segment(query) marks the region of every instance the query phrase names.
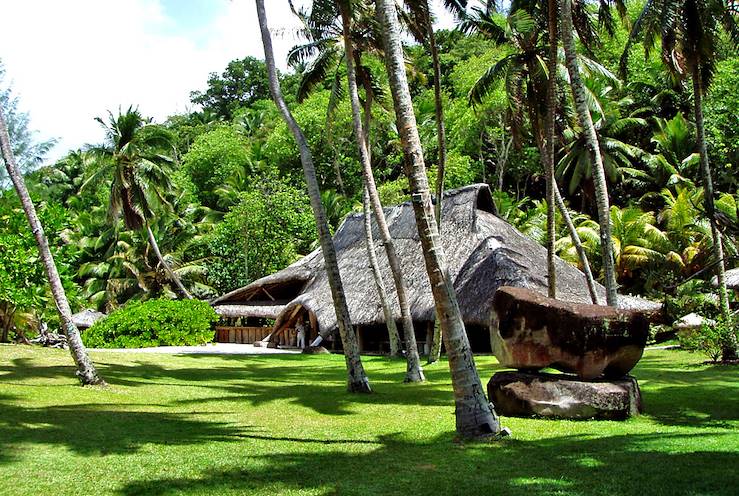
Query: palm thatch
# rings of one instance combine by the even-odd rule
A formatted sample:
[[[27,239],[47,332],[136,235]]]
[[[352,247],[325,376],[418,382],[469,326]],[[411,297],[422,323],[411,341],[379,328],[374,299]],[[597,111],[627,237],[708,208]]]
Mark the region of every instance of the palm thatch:
[[[487,328],[494,293],[500,286],[519,286],[547,293],[546,249],[495,215],[495,208],[489,188],[482,183],[445,192],[442,206],[444,223],[442,244],[465,323]],[[275,330],[292,323],[300,309],[306,310],[317,323],[320,334],[325,337],[336,329],[337,323],[321,251],[317,250],[285,269],[218,298],[212,302],[216,309],[225,305],[249,306],[256,297],[262,301],[255,306],[262,306],[265,295],[284,306],[276,319]],[[333,237],[353,324],[360,326],[384,325],[384,316],[375,288],[371,270],[367,261],[362,214],[353,214],[346,219]],[[434,318],[434,305],[422,254],[411,202],[386,209],[386,216],[404,271],[413,319],[418,322],[432,322]],[[590,300],[584,275],[574,266],[557,258],[557,296],[563,300],[588,304]],[[659,305],[634,298],[622,297],[623,307],[655,310]],[[377,250],[383,277],[388,281],[393,280],[384,252],[378,244]],[[396,296],[389,293],[397,320],[401,318]],[[605,289],[599,285],[600,296],[605,300]]]

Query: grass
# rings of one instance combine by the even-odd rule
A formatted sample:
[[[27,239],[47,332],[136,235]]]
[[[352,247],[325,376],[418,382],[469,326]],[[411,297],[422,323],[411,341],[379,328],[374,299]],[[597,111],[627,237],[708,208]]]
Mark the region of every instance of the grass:
[[[464,444],[454,441],[454,418],[448,371],[444,363],[427,368],[427,384],[401,385],[404,363],[377,357],[364,358],[376,393],[370,396],[345,394],[342,356],[188,356],[132,355],[99,352],[92,355],[110,385],[109,389],[81,388],[75,382],[70,356],[63,351],[0,345],[0,494],[120,494],[401,494],[550,495],[736,494],[739,483],[739,376],[737,368],[703,365],[701,356],[678,351],[648,351],[634,373],[641,383],[646,413],[625,422],[566,421],[506,418],[502,422],[513,430],[513,437],[497,442]],[[491,357],[478,357],[478,367],[486,381],[499,367]]]

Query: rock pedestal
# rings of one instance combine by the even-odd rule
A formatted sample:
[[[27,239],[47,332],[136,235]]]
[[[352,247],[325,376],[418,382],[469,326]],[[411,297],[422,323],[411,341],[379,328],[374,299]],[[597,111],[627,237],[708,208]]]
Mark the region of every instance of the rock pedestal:
[[[648,337],[649,321],[641,312],[622,310],[606,306],[569,303],[549,298],[529,289],[514,287],[502,287],[497,290],[494,297],[490,326],[492,352],[502,365],[521,370],[537,370],[550,367],[566,372],[576,373],[581,379],[594,379],[602,375],[609,378],[620,378],[629,372],[641,357]]]
[[[640,391],[636,379],[630,376],[615,380],[583,381],[574,376],[561,374],[551,374],[510,371],[497,372],[487,384],[489,399],[494,403],[496,412],[505,416],[529,417],[536,416],[553,418],[622,420],[640,413],[642,408]]]

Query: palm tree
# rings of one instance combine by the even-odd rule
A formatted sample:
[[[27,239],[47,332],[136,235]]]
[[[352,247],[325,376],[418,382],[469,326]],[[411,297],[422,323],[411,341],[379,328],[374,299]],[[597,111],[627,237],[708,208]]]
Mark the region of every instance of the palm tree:
[[[470,103],[477,104],[502,80],[509,98],[511,131],[514,138],[520,136],[524,118],[528,116],[545,171],[551,172],[553,162],[549,160],[551,152],[547,143],[554,144],[554,139],[545,137],[544,126],[549,134],[551,130],[549,119],[553,116],[547,108],[547,124],[542,126],[542,104],[552,91],[549,74],[556,74],[560,71],[544,70],[544,48],[541,44],[540,31],[544,30],[539,4],[526,4],[533,14],[521,9],[515,10],[506,18],[506,28],[499,26],[493,16],[495,10],[489,5],[487,9],[473,8],[473,14],[467,17],[462,25],[462,30],[468,32],[475,31],[498,43],[508,41],[516,50],[495,63],[479,78],[471,89],[468,96]],[[553,188],[548,188],[548,196],[552,196],[546,204],[550,214],[548,218],[548,261],[549,291],[551,296],[556,286],[556,276],[554,268],[554,216],[552,208],[555,204],[562,214],[581,260],[581,264],[593,302],[598,303],[594,280],[586,254],[555,180],[549,179]],[[600,73],[607,72],[603,67],[588,59],[584,59],[586,70]],[[556,65],[557,57],[546,65]],[[549,58],[554,50],[549,46]]]
[[[345,294],[344,293],[335,250],[321,200],[320,192],[311,153],[302,131],[292,115],[283,98],[277,74],[272,46],[271,36],[267,23],[264,0],[256,0],[256,5],[269,79],[269,85],[274,100],[292,134],[298,145],[309,196],[315,219],[338,322],[339,333],[343,344],[348,376],[348,391],[353,392],[371,392],[370,384],[363,367],[359,352],[356,338],[352,326]]]
[[[627,178],[641,182],[652,180],[650,174],[633,166],[634,162],[647,158],[647,153],[640,148],[623,141],[628,133],[646,128],[648,124],[646,120],[633,113],[624,114],[633,103],[633,99],[627,97],[619,98],[610,96],[614,91],[613,87],[591,79],[585,81],[593,96],[592,105],[593,124],[598,133],[600,150],[608,181],[613,185]],[[594,186],[594,177],[587,135],[579,126],[575,125],[563,131],[564,143],[563,150],[564,154],[557,165],[557,176],[568,183],[568,190],[571,195],[580,189],[583,193],[583,201],[592,197]]]
[[[92,184],[96,185],[105,178],[112,176],[110,191],[109,216],[116,219],[122,212],[125,226],[130,230],[139,230],[144,228],[150,245],[163,268],[183,296],[188,299],[193,298],[163,256],[151,228],[151,220],[155,217],[154,208],[160,205],[170,205],[165,196],[171,189],[170,175],[173,159],[162,152],[172,147],[170,133],[162,127],[151,124],[150,119],[145,119],[138,110],[131,107],[124,113],[120,113],[116,118],[110,111],[107,124],[100,118],[95,118],[106,131],[107,144],[93,148],[89,151],[95,158],[97,169],[83,185],[82,190]]]
[[[387,70],[396,114],[396,121],[402,143],[405,159],[405,172],[408,177],[415,217],[427,271],[448,355],[455,400],[456,429],[459,434],[466,437],[478,437],[496,434],[500,431],[500,425],[491,403],[487,401],[475,364],[451,279],[444,258],[434,214],[421,145],[406,75],[400,29],[394,2],[389,0],[378,0],[376,4],[377,14],[383,28]]]
[[[633,27],[621,61],[621,66],[625,73],[630,44],[643,35],[645,51],[648,55],[658,36],[661,40],[662,54],[670,71],[678,75],[687,75],[692,79],[696,140],[698,146],[704,191],[705,210],[711,225],[714,255],[717,262],[717,274],[721,311],[724,318],[728,319],[730,315],[728,295],[726,287],[724,250],[720,232],[716,219],[714,192],[705,136],[702,100],[711,83],[719,53],[720,27],[724,26],[734,47],[739,44],[739,26],[737,22],[735,7],[721,0],[650,0],[645,5]],[[739,351],[739,344],[735,338],[725,344],[722,354],[724,359],[736,358]]]
[[[601,257],[603,261],[607,304],[611,306],[617,306],[617,288],[612,245],[609,209],[609,198],[604,166],[597,135],[587,102],[587,93],[581,77],[574,38],[572,0],[561,0],[561,34],[565,55],[565,61],[570,78],[570,82],[577,114],[586,139],[587,146],[591,154],[597,209],[600,228],[601,250]]]
[[[344,98],[342,64],[347,56],[345,43],[350,39],[352,47],[352,69],[356,79],[360,80],[365,92],[364,111],[365,116],[363,128],[367,161],[371,164],[370,126],[373,100],[383,93],[369,67],[362,64],[362,52],[381,52],[367,7],[362,4],[352,6],[351,13],[360,15],[364,28],[349,30],[350,36],[344,37],[344,24],[336,22],[336,0],[314,0],[310,13],[296,10],[291,2],[291,9],[303,24],[302,33],[307,39],[306,43],[294,47],[288,55],[288,62],[293,65],[304,65],[312,56],[312,60],[302,73],[297,96],[300,102],[314,89],[326,79],[327,73],[333,66],[332,82],[326,121],[327,145],[330,149],[333,145],[333,116],[339,103]],[[363,161],[363,206],[365,238],[369,262],[388,332],[391,356],[401,356],[400,338],[381,272],[371,229],[372,200],[364,178],[364,165]],[[337,151],[334,155],[335,174],[340,191],[345,195]],[[410,315],[406,297],[399,299],[401,303],[401,315]]]
[[[37,242],[40,256],[42,260],[68,343],[71,354],[77,366],[77,375],[83,385],[105,385],[105,381],[100,377],[83,344],[78,329],[72,320],[72,312],[45,235],[34,206],[27,189],[23,178],[16,165],[5,120],[3,109],[0,106],[0,146],[6,169],[19,197],[31,229]]]
[[[435,192],[436,201],[435,208],[435,214],[438,228],[440,233],[442,228],[442,209],[446,164],[447,148],[441,85],[441,70],[438,50],[431,11],[427,0],[404,0],[405,5],[410,11],[413,17],[409,17],[407,24],[417,40],[427,45],[431,53],[432,61],[434,88],[434,103],[436,130],[438,147],[438,159]],[[435,321],[432,342],[428,358],[428,364],[438,362],[441,352],[441,335],[440,320],[437,316]],[[444,4],[446,8],[456,14],[458,18],[464,17],[466,13],[467,0],[445,0]]]
[[[416,342],[415,333],[404,277],[393,239],[389,231],[376,186],[367,149],[366,132],[363,128],[354,61],[354,50],[351,39],[351,10],[347,0],[339,0],[339,9],[341,13],[349,91],[352,109],[353,123],[360,159],[362,165],[364,182],[386,252],[391,271],[395,282],[396,292],[400,306],[406,349],[407,367],[405,382],[421,382],[425,380],[421,366]]]

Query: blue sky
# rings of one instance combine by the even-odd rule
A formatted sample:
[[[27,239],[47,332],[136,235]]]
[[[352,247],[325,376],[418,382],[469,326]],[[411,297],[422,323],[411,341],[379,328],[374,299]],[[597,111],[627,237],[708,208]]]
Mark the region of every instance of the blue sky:
[[[0,32],[0,58],[6,67],[6,79],[20,98],[20,107],[31,114],[31,127],[39,131],[39,137],[60,140],[48,159],[56,159],[71,149],[103,140],[103,132],[93,118],[132,104],[138,106],[143,113],[160,121],[172,114],[190,109],[189,92],[205,88],[209,72],[221,72],[229,61],[249,55],[264,58],[253,0],[14,0],[2,3],[3,28]],[[266,7],[278,64],[285,59],[287,52],[297,41],[292,35],[299,23],[290,12],[287,0],[267,0]],[[440,17],[440,26],[451,26],[451,17],[447,15]],[[308,0],[296,0],[299,6]]]

